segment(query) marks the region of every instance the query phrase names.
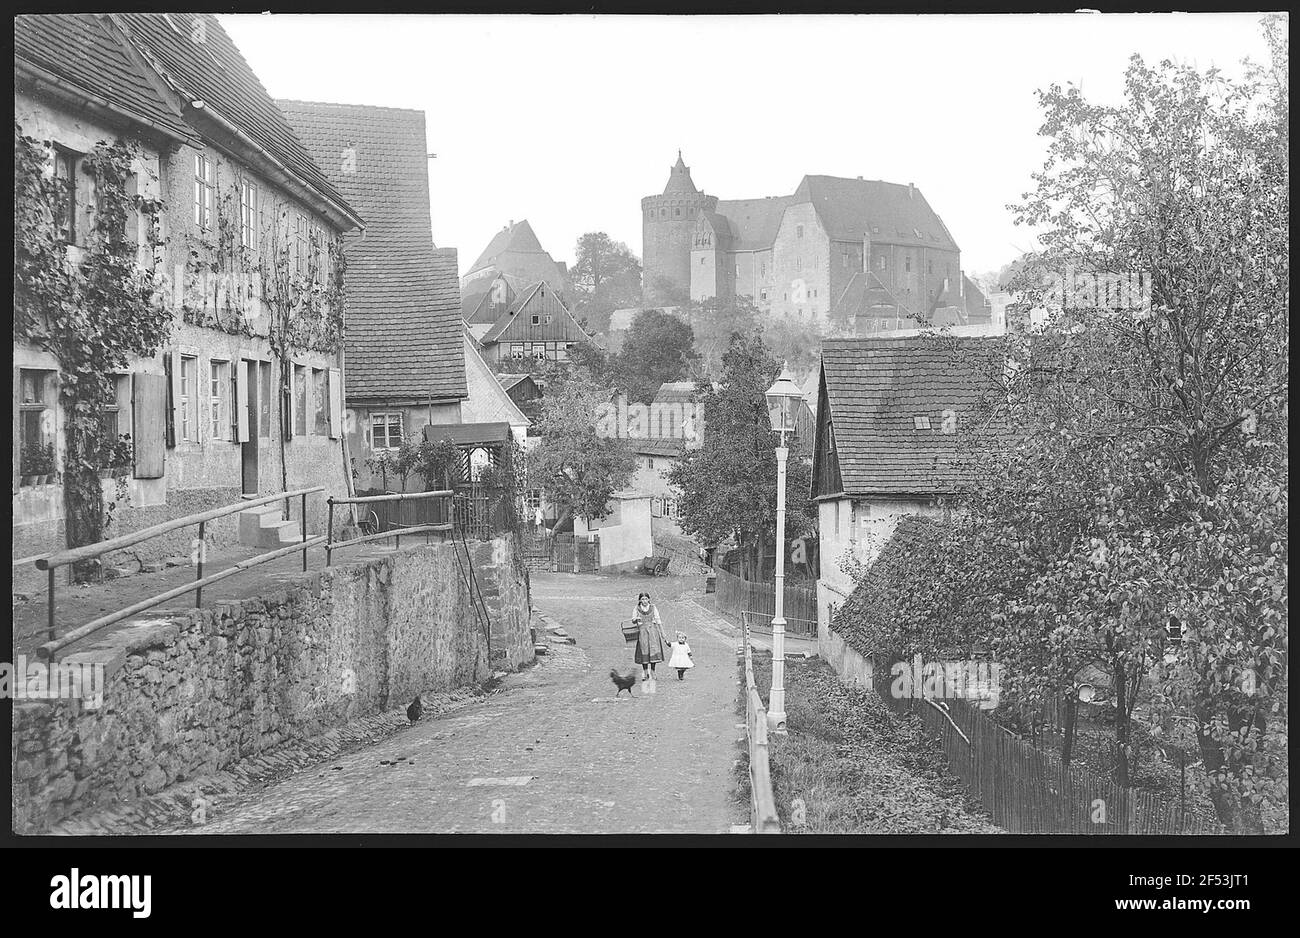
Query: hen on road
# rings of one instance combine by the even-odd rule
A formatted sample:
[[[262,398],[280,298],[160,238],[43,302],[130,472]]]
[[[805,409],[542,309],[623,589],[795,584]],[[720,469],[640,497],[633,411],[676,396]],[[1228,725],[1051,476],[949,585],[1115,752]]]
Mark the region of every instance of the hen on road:
[[[638,679],[636,673],[633,672],[625,676],[620,674],[616,669],[611,668],[610,675],[610,679],[616,686],[616,698],[624,689],[628,692],[629,696],[633,696],[632,689],[636,684]]]

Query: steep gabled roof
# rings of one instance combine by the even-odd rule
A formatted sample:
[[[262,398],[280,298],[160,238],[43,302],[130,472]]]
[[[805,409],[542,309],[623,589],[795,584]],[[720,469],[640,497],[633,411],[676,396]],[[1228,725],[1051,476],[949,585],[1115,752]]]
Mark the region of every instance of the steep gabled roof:
[[[538,281],[526,289],[518,293],[495,323],[479,340],[485,346],[497,341],[516,321],[521,313],[536,299],[542,302],[551,301],[558,307],[563,318],[554,334],[558,337],[547,341],[590,341],[591,337],[574,318],[555,290],[551,287],[548,299],[544,300],[538,294],[549,286],[545,281]]]
[[[111,13],[112,20],[124,29],[137,48],[167,82],[184,95],[186,105],[195,100],[203,102],[201,110],[234,127],[236,131],[277,162],[300,183],[334,205],[341,215],[350,216],[354,225],[361,221],[321,170],[215,16],[195,13]]]
[[[123,118],[135,121],[178,141],[195,145],[199,138],[168,99],[152,83],[142,64],[131,57],[124,39],[100,14],[77,13],[54,15],[19,15],[14,18],[14,54],[16,67],[27,66],[25,70],[39,76],[43,73],[54,77],[60,86],[81,91],[92,100],[100,99],[108,109]]]
[[[471,338],[467,334],[463,340],[466,378],[469,391],[467,398],[461,405],[461,418],[464,423],[479,424],[505,421],[514,427],[529,427],[531,422],[510,397],[482,357]]]
[[[868,238],[873,241],[904,245],[930,247],[955,251],[959,249],[942,221],[929,205],[919,189],[912,186],[873,180],[848,179],[839,177],[809,175],[804,177],[792,200],[812,203],[832,240],[859,241]]]
[[[505,227],[494,236],[472,267],[469,274],[494,264],[499,256],[506,253],[546,254],[528,221],[524,220]]]
[[[941,342],[925,337],[886,339],[826,339],[822,347],[822,378],[844,494],[851,496],[952,494],[969,476],[958,455],[962,421],[972,416],[981,391],[974,355],[961,354],[986,340],[964,339]],[[917,429],[916,418],[928,418],[929,429]]]

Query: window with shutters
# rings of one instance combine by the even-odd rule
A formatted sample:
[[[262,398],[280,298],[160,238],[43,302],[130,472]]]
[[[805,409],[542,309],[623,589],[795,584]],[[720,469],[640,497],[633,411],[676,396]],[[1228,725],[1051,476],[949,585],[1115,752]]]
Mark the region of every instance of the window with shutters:
[[[198,442],[198,358],[191,356],[181,356],[179,374],[179,399],[177,403],[179,414],[179,436],[182,441]]]
[[[402,413],[377,413],[371,415],[371,445],[373,450],[385,450],[396,449],[400,447],[403,439],[403,424]]]
[[[131,434],[131,376],[127,374],[110,375],[112,386],[109,399],[104,408],[101,416],[102,438],[105,446],[112,446],[120,437]],[[118,468],[114,466],[106,466],[102,468]]]
[[[271,434],[271,367],[270,362],[258,362],[259,391],[258,396],[258,436],[265,438],[269,438]]]
[[[307,436],[308,390],[308,369],[302,365],[294,365],[293,369],[294,387],[294,434],[300,436]]]
[[[229,438],[228,427],[230,376],[230,362],[214,360],[209,362],[208,410],[210,440],[224,440]]]
[[[315,434],[328,437],[330,433],[330,418],[329,414],[330,400],[328,381],[328,372],[322,369],[313,369],[312,374],[314,429]]]

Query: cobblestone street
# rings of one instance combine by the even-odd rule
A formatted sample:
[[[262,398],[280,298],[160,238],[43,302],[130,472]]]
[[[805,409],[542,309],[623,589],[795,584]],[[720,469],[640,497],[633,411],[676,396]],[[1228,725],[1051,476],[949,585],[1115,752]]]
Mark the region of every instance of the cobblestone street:
[[[736,714],[736,641],[734,629],[693,601],[702,591],[701,580],[538,574],[532,582],[534,607],[562,626],[577,645],[555,643],[537,666],[504,679],[502,692],[483,702],[405,729],[373,745],[298,773],[225,811],[214,803],[207,825],[187,829],[209,833],[523,833],[728,832],[747,812],[731,803],[731,773],[743,728]],[[629,617],[638,589],[653,591],[667,630],[681,629],[687,634],[697,665],[682,682],[661,667],[656,696],[615,697],[608,670],[632,671],[631,646],[624,645],[618,622]]]

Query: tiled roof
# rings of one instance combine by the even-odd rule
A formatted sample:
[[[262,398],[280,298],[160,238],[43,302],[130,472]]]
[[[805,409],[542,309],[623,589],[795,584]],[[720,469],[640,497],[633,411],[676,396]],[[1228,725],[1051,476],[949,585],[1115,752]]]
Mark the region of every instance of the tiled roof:
[[[681,381],[679,382],[666,382],[662,384],[654,396],[653,403],[693,403],[697,400],[696,383],[692,381]]]
[[[345,235],[347,309],[345,351],[348,398],[359,400],[459,400],[467,396],[456,250],[434,248],[431,231],[425,117],[422,111],[381,107],[282,101],[278,103],[336,189],[367,219],[367,230]],[[355,149],[353,172],[343,173],[343,149]]]
[[[546,253],[526,219],[504,228],[494,236],[478,259],[470,269],[471,273],[493,264],[499,256],[505,253]]]
[[[832,240],[860,241],[867,236],[873,241],[954,250],[959,250],[942,221],[929,205],[919,189],[911,186],[880,181],[809,175],[804,177],[792,199],[797,202],[810,202],[815,208]]]
[[[707,221],[710,226],[717,236],[718,241],[715,247],[726,249],[730,247],[732,237],[730,224],[725,216],[717,212],[711,211],[700,211],[701,220]]]
[[[496,375],[497,380],[503,389],[508,391],[525,379],[530,379],[530,375],[526,373],[506,373]]]
[[[218,20],[212,14],[180,13],[122,13],[113,15],[169,81],[221,117],[279,161],[304,184],[345,209],[349,207],[316,163]]]
[[[14,57],[57,77],[61,84],[73,86],[104,100],[116,111],[160,129],[169,135],[192,144],[199,138],[150,81],[144,70],[129,55],[124,39],[99,15],[86,13],[52,15],[21,15],[14,18]]]
[[[981,391],[973,355],[962,355],[963,351],[978,349],[981,339],[938,340],[927,337],[885,339],[826,339],[822,347],[822,368],[842,481],[847,495],[927,495],[952,493],[967,478],[958,455],[963,420],[972,416]],[[929,418],[930,429],[916,429],[917,417]],[[955,432],[945,433],[945,417]]]
[[[680,457],[686,449],[684,440],[675,439],[651,437],[649,438],[629,438],[628,443],[633,452],[640,455],[671,457]]]
[[[786,207],[799,200],[789,196],[719,202],[715,211],[719,214],[725,216],[730,226],[731,240],[727,249],[737,251],[768,249],[772,247]]]

